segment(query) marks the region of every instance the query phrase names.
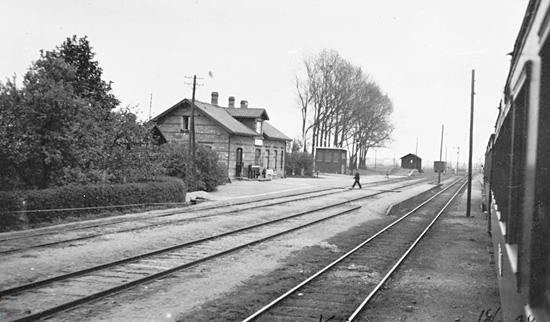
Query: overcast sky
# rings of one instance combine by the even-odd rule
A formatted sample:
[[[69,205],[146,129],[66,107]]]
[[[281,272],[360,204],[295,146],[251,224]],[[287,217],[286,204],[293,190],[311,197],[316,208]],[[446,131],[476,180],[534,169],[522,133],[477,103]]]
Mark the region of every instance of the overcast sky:
[[[37,60],[41,49],[52,50],[70,36],[88,37],[107,81],[113,81],[114,92],[124,105],[136,106],[142,119],[148,119],[152,94],[152,117],[183,99],[192,97],[186,76],[197,75],[203,85],[197,88],[197,99],[209,102],[212,90],[220,93],[220,105],[226,105],[228,96],[236,96],[236,102],[248,100],[249,106],[266,108],[272,124],[294,139],[300,132],[300,110],[295,101],[293,73],[300,73],[304,57],[314,55],[324,48],[336,50],[344,58],[359,66],[373,77],[394,102],[393,121],[396,127],[391,145],[377,152],[378,157],[398,158],[414,150],[418,138],[418,155],[427,161],[439,159],[441,125],[445,124],[444,160],[446,149],[448,161],[456,162],[456,146],[460,147],[460,163],[467,161],[471,70],[476,69],[474,162],[480,161],[494,124],[509,66],[511,52],[527,6],[528,0],[462,0],[458,1],[362,0],[278,0],[274,1],[240,0],[147,1],[1,0],[0,7],[3,16],[0,22],[0,82],[16,74],[20,80],[32,62]]]

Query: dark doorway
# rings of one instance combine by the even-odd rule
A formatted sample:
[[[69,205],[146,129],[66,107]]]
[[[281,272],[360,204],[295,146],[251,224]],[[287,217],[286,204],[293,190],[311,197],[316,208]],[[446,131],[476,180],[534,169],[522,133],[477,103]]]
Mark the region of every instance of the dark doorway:
[[[236,155],[236,177],[241,177],[242,167],[243,166],[242,161],[242,156],[243,152],[242,148],[237,148]]]

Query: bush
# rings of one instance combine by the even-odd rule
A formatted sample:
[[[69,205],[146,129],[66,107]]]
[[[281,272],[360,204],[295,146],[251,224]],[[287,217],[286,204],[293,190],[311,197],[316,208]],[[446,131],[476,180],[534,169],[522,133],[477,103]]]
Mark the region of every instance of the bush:
[[[287,175],[299,175],[312,176],[313,172],[313,157],[309,153],[305,152],[294,152],[290,153],[286,153],[285,171]]]
[[[192,183],[189,186],[197,188],[194,190],[202,190],[210,192],[215,191],[217,186],[225,183],[227,179],[226,167],[219,163],[218,154],[214,151],[201,145],[197,145],[196,154],[196,160],[197,180],[196,184]],[[166,144],[161,147],[161,155],[163,155],[162,163],[164,170],[164,175],[176,177],[186,180],[187,176],[187,161],[188,155],[186,146],[179,144]]]
[[[198,146],[197,151],[197,190],[203,190],[209,192],[216,191],[218,185],[224,184],[227,180],[227,172],[225,167],[219,163],[218,154],[210,149],[203,146]]]
[[[15,227],[25,222],[32,224],[51,221],[56,218],[65,218],[71,216],[80,216],[92,213],[105,212],[106,208],[94,209],[74,209],[72,208],[84,208],[158,203],[184,202],[187,189],[183,181],[175,178],[164,178],[158,181],[139,183],[86,185],[82,186],[68,186],[39,190],[34,190],[7,192],[0,192],[0,207],[4,213],[0,212],[0,231]],[[47,209],[73,209],[60,211],[32,212],[32,210],[45,210]],[[26,209],[27,213],[12,213]]]

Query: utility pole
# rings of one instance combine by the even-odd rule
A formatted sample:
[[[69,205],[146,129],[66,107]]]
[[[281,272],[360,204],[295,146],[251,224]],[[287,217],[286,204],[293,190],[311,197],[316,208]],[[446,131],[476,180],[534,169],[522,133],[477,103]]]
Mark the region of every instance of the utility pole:
[[[192,97],[191,114],[190,129],[192,140],[190,148],[191,148],[192,154],[192,168],[193,182],[192,186],[194,191],[196,188],[196,183],[197,179],[196,174],[196,156],[195,152],[196,148],[195,143],[196,143],[195,136],[195,103],[196,81],[196,75],[194,75],[193,78],[193,86]]]
[[[150,104],[149,117],[149,121],[151,118],[152,102],[152,100],[153,95],[151,92],[150,97]]]
[[[417,168],[417,164],[418,152],[417,153],[418,149],[418,138],[416,138],[416,143],[415,156],[416,156],[414,160],[414,166],[415,170]]]
[[[439,161],[441,166],[442,156],[443,138],[444,130],[444,125],[442,125],[441,139],[440,148],[440,157]],[[440,181],[442,169],[439,169],[438,174],[438,183],[439,185]]]
[[[458,172],[459,168],[459,157],[460,147],[456,147],[457,151],[457,156],[456,169],[456,173]]]
[[[197,78],[195,74],[193,77],[192,90],[192,94],[191,113],[189,130],[188,147],[188,155],[187,176],[187,181],[188,191],[194,191],[196,188],[197,177],[196,174],[196,157],[195,122],[195,95],[197,83],[196,82]],[[185,78],[190,78],[189,76]]]
[[[468,179],[467,202],[467,209],[466,216],[470,218],[471,212],[471,197],[472,175],[472,165],[473,143],[473,128],[474,106],[474,97],[475,93],[474,89],[475,79],[475,70],[472,70],[471,83],[471,97],[470,120],[469,146],[468,170]]]

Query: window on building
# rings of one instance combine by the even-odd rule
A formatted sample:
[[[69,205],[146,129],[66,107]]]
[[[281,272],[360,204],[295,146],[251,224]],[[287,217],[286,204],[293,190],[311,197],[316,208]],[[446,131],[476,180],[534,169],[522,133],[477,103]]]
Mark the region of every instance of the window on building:
[[[280,152],[281,160],[281,169],[284,169],[284,151],[282,151]]]
[[[181,131],[188,131],[189,129],[189,116],[181,116],[180,132]]]
[[[326,151],[322,150],[319,150],[318,152],[317,150],[316,159],[318,161],[323,161],[324,156],[324,152]]]
[[[277,151],[274,151],[274,168],[276,171],[277,167],[277,162],[278,156]]]
[[[260,165],[261,149],[256,149],[255,152],[255,165]]]
[[[256,123],[256,132],[258,133],[262,133],[262,122],[261,120],[257,120]]]
[[[266,168],[269,169],[270,167],[270,151],[268,150],[266,150],[266,158],[265,156],[266,162]]]

